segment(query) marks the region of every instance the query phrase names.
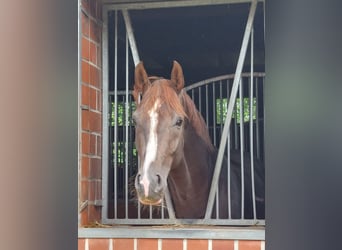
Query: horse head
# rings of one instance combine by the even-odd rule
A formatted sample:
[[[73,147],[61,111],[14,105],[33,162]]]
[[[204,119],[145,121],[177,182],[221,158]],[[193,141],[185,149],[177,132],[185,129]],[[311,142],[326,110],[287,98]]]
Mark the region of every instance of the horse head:
[[[155,78],[149,78],[141,61],[135,68],[135,80],[133,94],[137,107],[132,116],[135,126],[135,141],[139,157],[139,163],[138,172],[135,179],[135,186],[140,203],[148,205],[156,205],[162,203],[167,182],[168,174],[177,161],[181,161],[183,152],[184,140],[183,135],[185,123],[186,115],[181,102],[180,94],[184,86],[184,78],[181,66],[174,60],[171,75],[171,79]]]

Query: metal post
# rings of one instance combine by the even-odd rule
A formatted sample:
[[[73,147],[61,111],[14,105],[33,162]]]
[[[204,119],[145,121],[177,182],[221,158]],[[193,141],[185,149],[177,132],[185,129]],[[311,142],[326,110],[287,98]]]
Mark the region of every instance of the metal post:
[[[125,102],[125,218],[128,218],[128,188],[129,190],[128,183],[128,172],[129,168],[128,163],[128,157],[129,147],[128,143],[129,139],[128,136],[129,116],[128,118],[129,110],[129,96],[128,98],[129,92],[129,73],[128,75],[129,70],[128,45],[128,37],[126,33],[126,49],[125,47],[126,53],[126,81]]]
[[[114,218],[117,218],[117,145],[117,125],[118,127],[117,120],[118,101],[117,98],[117,81],[118,69],[117,65],[118,41],[118,11],[115,11],[115,29],[114,33],[115,33],[114,44],[115,50],[114,55],[115,53],[114,62],[114,111],[115,115],[114,116],[114,150],[115,154],[114,161],[114,210],[115,210],[114,214]]]
[[[257,0],[253,0],[251,5],[247,22],[243,39],[239,57],[236,69],[231,95],[228,106],[227,115],[222,135],[216,163],[210,191],[208,201],[205,217],[207,219],[209,219],[213,208],[214,196],[216,192],[220,172],[226,144],[227,140],[226,140],[229,130],[234,105],[237,93],[239,80],[240,80],[241,76],[242,69],[246,53],[249,39],[252,26],[256,9],[257,4]]]
[[[134,36],[133,30],[130,18],[128,11],[125,9],[126,10],[122,10],[123,17],[125,22],[126,28],[127,33],[129,41],[132,54],[134,63],[136,66],[140,61],[139,56],[137,48],[136,43]]]
[[[254,173],[254,157],[253,136],[253,87],[254,63],[254,29],[252,29],[251,32],[251,66],[250,75],[251,73],[250,82],[250,95],[249,99],[250,103],[250,118],[249,116],[250,122],[249,120],[250,128],[250,152],[251,172],[251,181],[252,193],[253,213],[253,218],[256,219],[256,207],[255,194]]]
[[[102,199],[103,203],[102,210],[102,218],[108,219],[108,158],[108,148],[109,144],[108,139],[108,96],[108,63],[108,12],[106,8],[107,7],[103,7],[103,12],[102,42],[102,56],[103,60],[102,69],[102,84],[103,88],[102,109],[103,112],[102,117],[102,131],[103,129],[102,138],[102,174],[104,178],[102,178]]]

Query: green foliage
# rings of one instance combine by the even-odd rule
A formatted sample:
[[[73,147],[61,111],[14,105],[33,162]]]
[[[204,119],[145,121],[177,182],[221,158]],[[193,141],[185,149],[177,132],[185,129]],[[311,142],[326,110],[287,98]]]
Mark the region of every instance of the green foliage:
[[[116,112],[116,107],[115,102],[112,102],[110,106],[111,110],[110,111],[110,122],[109,122],[111,126],[115,126],[115,121],[117,121],[117,125],[120,126],[125,126],[126,124],[126,112],[128,112],[128,125],[132,126],[131,115],[134,111],[136,108],[136,104],[133,102],[128,103],[128,110],[126,110],[126,103],[124,102],[118,102],[117,108],[117,112]],[[114,115],[117,113],[117,115],[117,116]]]
[[[115,126],[116,122],[118,126],[125,126],[127,122],[128,127],[129,126],[133,126],[133,121],[132,123],[131,116],[133,112],[134,112],[136,108],[136,104],[133,102],[128,103],[127,107],[129,108],[127,110],[126,107],[126,103],[124,102],[118,102],[117,106],[116,108],[115,102],[111,102],[113,103],[110,103],[110,111],[109,122],[110,126]],[[137,156],[137,151],[135,147],[134,143],[129,143],[129,145],[124,142],[117,142],[116,149],[116,153],[115,150],[115,142],[113,142],[112,150],[113,160],[117,162],[118,166],[122,166],[124,165],[126,156],[125,154],[127,151],[129,155],[131,150],[131,154],[135,157]],[[128,118],[126,121],[126,112],[128,112],[127,117]],[[126,151],[126,147],[128,147],[127,149]]]
[[[225,119],[226,119],[228,108],[228,100],[229,99],[226,98],[222,99],[216,99],[216,123],[219,124],[224,124]],[[245,122],[249,122],[250,118],[250,99],[246,97],[247,98],[243,98],[243,121]],[[240,98],[237,98],[235,104],[233,111],[232,118],[237,120],[237,123],[240,123],[240,115],[241,111],[240,102]],[[256,118],[256,98],[253,98],[253,111],[252,109],[253,115],[253,120],[257,119]]]

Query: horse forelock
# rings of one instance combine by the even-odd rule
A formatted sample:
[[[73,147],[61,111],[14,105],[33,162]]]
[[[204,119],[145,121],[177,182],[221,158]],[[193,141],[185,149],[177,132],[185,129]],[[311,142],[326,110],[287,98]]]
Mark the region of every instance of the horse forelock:
[[[143,100],[139,106],[139,110],[140,109],[147,112],[152,109],[157,100],[159,101],[162,106],[164,103],[167,110],[176,112],[179,115],[185,117],[187,116],[185,111],[179,99],[177,94],[168,80],[163,79],[159,80],[159,79],[154,81],[143,96]]]

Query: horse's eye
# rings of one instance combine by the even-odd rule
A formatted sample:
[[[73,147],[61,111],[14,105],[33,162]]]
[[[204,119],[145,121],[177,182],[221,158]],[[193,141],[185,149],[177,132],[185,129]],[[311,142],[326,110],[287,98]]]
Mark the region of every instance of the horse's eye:
[[[175,124],[178,128],[179,127],[182,125],[183,122],[183,120],[184,119],[178,118]]]

